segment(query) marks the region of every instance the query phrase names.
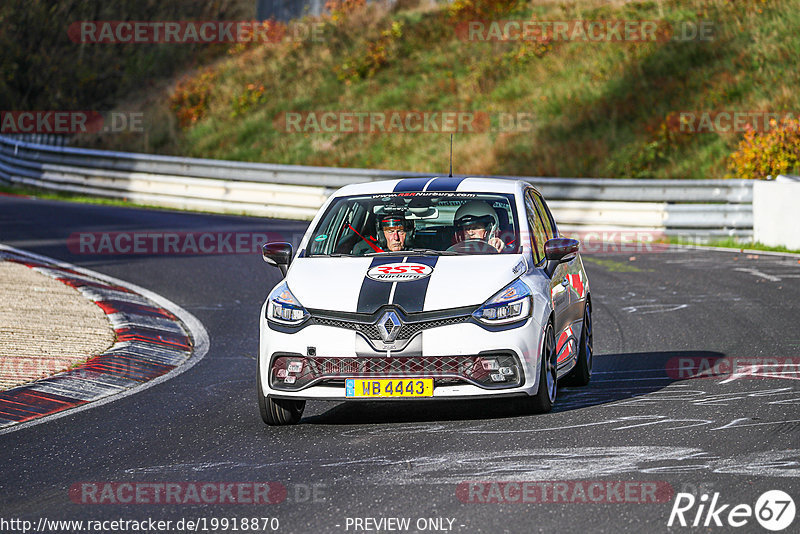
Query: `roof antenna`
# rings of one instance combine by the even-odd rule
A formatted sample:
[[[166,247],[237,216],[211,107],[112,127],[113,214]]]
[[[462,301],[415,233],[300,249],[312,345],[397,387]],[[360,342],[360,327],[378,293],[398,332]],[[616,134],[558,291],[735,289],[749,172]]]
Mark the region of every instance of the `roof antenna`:
[[[451,132],[450,141],[450,168],[449,177],[453,177],[453,166],[452,162],[453,156],[453,135]]]

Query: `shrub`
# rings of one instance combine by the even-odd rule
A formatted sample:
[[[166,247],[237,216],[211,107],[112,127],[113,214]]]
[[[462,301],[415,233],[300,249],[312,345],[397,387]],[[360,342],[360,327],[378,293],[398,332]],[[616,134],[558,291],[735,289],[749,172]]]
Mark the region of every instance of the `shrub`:
[[[264,46],[275,45],[284,42],[290,31],[290,27],[286,23],[272,19],[258,23],[262,27],[254,31],[251,39],[234,43],[228,48],[227,53],[232,56],[238,55],[258,46]]]
[[[326,11],[330,12],[332,21],[336,23],[346,20],[351,14],[365,7],[366,3],[366,0],[330,0],[325,3]]]
[[[451,18],[461,21],[472,19],[491,19],[505,15],[519,9],[528,3],[522,0],[454,0],[449,7],[449,13]]]
[[[253,108],[266,103],[268,99],[265,90],[264,84],[257,84],[251,83],[246,86],[244,91],[232,99],[231,106],[232,110],[231,117],[236,117],[244,114]]]
[[[339,66],[333,67],[338,78],[346,82],[373,76],[379,70],[389,64],[396,55],[398,50],[398,41],[403,37],[403,23],[394,20],[389,28],[382,31],[377,39],[367,41],[365,48],[358,54],[348,58]]]
[[[733,177],[748,179],[766,179],[768,175],[784,174],[798,171],[800,167],[800,121],[785,118],[779,121],[774,119],[770,121],[770,128],[765,132],[759,132],[749,126],[747,131],[739,144],[737,151],[731,154],[728,165]]]
[[[203,118],[208,110],[212,88],[216,75],[211,68],[207,68],[198,75],[193,77],[184,77],[177,83],[174,91],[170,98],[170,108],[175,114],[182,128],[186,128],[194,124]]]

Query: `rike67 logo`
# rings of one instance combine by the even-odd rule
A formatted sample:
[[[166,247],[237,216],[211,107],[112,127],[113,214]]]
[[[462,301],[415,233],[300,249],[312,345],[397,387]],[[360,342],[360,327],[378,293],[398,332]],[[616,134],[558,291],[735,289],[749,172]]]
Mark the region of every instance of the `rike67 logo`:
[[[737,528],[749,524],[753,517],[764,528],[771,531],[782,531],[791,525],[796,515],[795,501],[786,493],[779,490],[771,490],[762,494],[757,500],[754,507],[747,504],[732,505],[719,503],[720,493],[714,493],[710,501],[708,494],[703,494],[698,501],[692,493],[678,493],[667,524],[668,528],[674,525],[697,527],[725,526]]]

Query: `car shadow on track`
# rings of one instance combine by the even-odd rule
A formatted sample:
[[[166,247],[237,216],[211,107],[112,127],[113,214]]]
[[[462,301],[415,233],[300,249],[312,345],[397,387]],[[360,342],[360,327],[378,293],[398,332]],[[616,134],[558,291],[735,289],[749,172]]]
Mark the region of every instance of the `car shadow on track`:
[[[593,406],[611,403],[645,395],[662,390],[674,382],[689,379],[696,370],[708,366],[713,367],[718,360],[726,357],[723,353],[712,351],[663,351],[596,355],[594,365],[592,381],[586,387],[570,387],[559,384],[559,391],[553,413],[568,412]],[[528,414],[516,407],[513,398],[494,399],[446,400],[370,401],[327,403],[330,407],[320,413],[308,415],[301,420],[301,424],[332,425],[351,425],[496,419],[524,416]]]

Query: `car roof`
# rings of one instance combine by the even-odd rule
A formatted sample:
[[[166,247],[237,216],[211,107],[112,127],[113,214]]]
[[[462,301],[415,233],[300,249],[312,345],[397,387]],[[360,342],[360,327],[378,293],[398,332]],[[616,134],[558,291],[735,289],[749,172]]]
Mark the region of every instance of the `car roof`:
[[[348,196],[352,195],[399,192],[419,192],[423,191],[438,192],[471,192],[516,193],[520,183],[528,187],[528,183],[520,180],[509,178],[463,177],[448,177],[430,176],[393,179],[347,185],[336,192],[335,196]]]

